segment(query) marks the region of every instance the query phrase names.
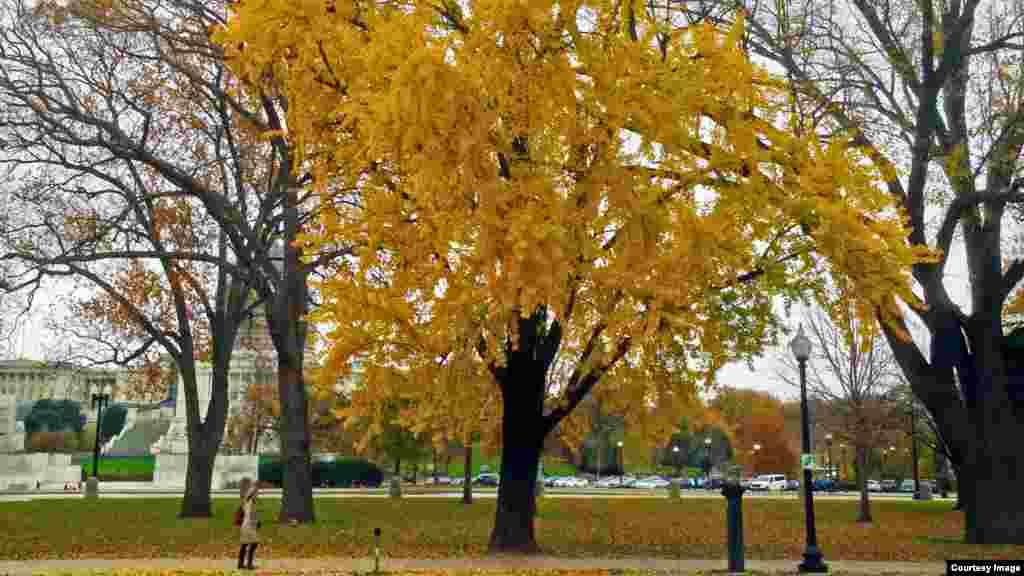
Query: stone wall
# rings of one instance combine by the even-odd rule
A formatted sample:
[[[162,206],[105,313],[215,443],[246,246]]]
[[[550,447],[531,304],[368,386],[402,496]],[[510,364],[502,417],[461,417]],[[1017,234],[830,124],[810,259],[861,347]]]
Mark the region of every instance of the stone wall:
[[[39,483],[52,483],[79,482],[81,475],[80,467],[71,465],[71,454],[28,453],[26,454],[0,454],[0,490],[9,489],[12,484],[22,485],[33,488]]]
[[[229,483],[236,483],[246,476],[258,481],[258,455],[224,455],[218,454],[215,461],[211,488],[216,490],[225,488]],[[154,472],[154,485],[159,487],[178,488],[184,488],[187,471],[188,454],[172,454],[158,453],[156,457]]]

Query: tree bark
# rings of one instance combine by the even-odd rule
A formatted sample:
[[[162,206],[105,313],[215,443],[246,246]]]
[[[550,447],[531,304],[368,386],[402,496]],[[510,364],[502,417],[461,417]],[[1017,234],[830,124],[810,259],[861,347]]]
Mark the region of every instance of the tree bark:
[[[489,545],[490,553],[510,553],[531,554],[540,553],[534,534],[534,519],[536,508],[536,481],[543,439],[528,432],[542,427],[540,422],[531,422],[529,417],[519,418],[506,404],[503,422],[503,443],[500,481],[496,517]]]
[[[311,454],[311,436],[309,424],[308,400],[303,373],[303,359],[306,343],[306,327],[303,319],[308,301],[307,274],[300,259],[299,249],[293,242],[299,231],[298,197],[300,189],[287,180],[291,174],[290,165],[284,161],[279,176],[288,189],[284,195],[284,260],[280,283],[268,309],[269,330],[278,358],[278,386],[281,405],[281,451],[285,462],[282,501],[279,517],[280,522],[314,523],[315,519],[313,501]]]
[[[870,508],[869,496],[867,488],[867,456],[866,458],[867,447],[860,445],[855,446],[858,470],[858,489],[860,493],[860,504],[857,522],[870,523],[872,519]]]
[[[203,442],[190,443],[190,451],[188,455],[185,493],[182,500],[178,518],[212,517],[211,494],[212,475],[216,457],[218,453],[216,447]]]
[[[311,523],[315,521],[312,493],[312,470],[310,448],[310,435],[307,418],[307,403],[303,380],[298,370],[288,367],[281,367],[278,372],[282,410],[281,443],[281,450],[285,463],[283,472],[282,501],[279,516],[280,523],[288,523],[294,521],[301,523]]]
[[[472,456],[472,444],[466,444],[464,448],[464,464],[463,487],[463,496],[462,500],[463,504],[472,504],[472,498],[471,474]]]

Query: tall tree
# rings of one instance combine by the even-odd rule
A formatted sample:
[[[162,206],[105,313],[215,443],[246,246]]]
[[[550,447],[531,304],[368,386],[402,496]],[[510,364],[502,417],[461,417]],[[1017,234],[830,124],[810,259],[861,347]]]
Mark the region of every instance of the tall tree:
[[[840,299],[828,310],[818,308],[806,317],[808,336],[814,345],[812,359],[808,362],[807,379],[808,395],[816,400],[818,406],[816,422],[823,432],[832,433],[837,442],[848,442],[853,448],[859,472],[868,470],[867,457],[870,450],[883,444],[888,435],[899,429],[900,418],[893,414],[894,403],[889,395],[900,382],[899,369],[890,350],[873,322],[860,321],[846,299]],[[800,387],[796,362],[790,354],[780,354],[781,368],[777,374],[782,381],[794,387]],[[867,474],[862,472],[857,475],[860,503],[857,522],[872,522],[867,486]]]
[[[796,453],[786,444],[784,434],[785,424],[782,402],[767,392],[727,387],[723,387],[710,405],[720,412],[725,423],[732,431],[736,462],[756,474],[775,473],[787,473],[796,468]],[[755,451],[755,444],[759,449]]]
[[[191,0],[78,0],[74,2],[4,0],[4,45],[0,57],[6,133],[2,136],[14,175],[20,179],[33,168],[45,187],[48,167],[60,166],[70,177],[55,183],[98,197],[104,186],[115,187],[102,168],[116,164],[124,170],[123,180],[137,191],[124,197],[144,208],[145,194],[154,195],[153,203],[188,204],[214,223],[226,248],[219,251],[220,242],[207,236],[203,241],[217,257],[176,249],[169,257],[175,262],[198,259],[212,265],[222,256],[243,291],[240,308],[250,305],[245,292],[255,291],[257,305],[264,305],[277,360],[284,426],[282,435],[286,469],[281,520],[313,521],[308,402],[302,371],[307,334],[301,318],[309,302],[305,278],[323,263],[315,259],[300,263],[293,241],[313,207],[296,186],[307,176],[291,164],[290,144],[281,129],[286,105],[273,91],[248,90],[225,70],[221,48],[210,41],[209,32],[226,21],[226,3]],[[224,425],[211,421],[221,431],[203,441],[213,450],[219,443]],[[215,289],[205,285],[212,298],[229,292],[226,282]],[[214,337],[213,358],[222,358],[216,348],[232,342]],[[74,178],[96,180],[77,188]],[[182,323],[188,319],[187,304],[179,311]],[[190,437],[199,438],[203,431],[190,427]],[[181,354],[194,354],[195,346],[182,347]],[[184,393],[188,399],[191,386],[186,375]],[[217,392],[211,398],[212,404],[222,404]],[[12,288],[27,285],[11,280]],[[87,201],[80,209],[88,217]]]
[[[909,244],[938,251],[940,258],[915,264],[913,274],[920,296],[904,299],[927,333],[920,343],[905,338],[905,322],[883,322],[883,333],[914,392],[933,417],[957,467],[965,503],[965,538],[972,543],[1024,543],[1024,502],[1003,498],[1024,474],[1024,463],[1013,440],[1024,432],[1024,365],[1011,350],[1004,325],[1008,311],[1020,311],[1024,259],[1018,249],[1024,205],[1024,179],[1020,176],[1024,131],[1024,66],[1020,52],[1024,41],[1024,3],[1005,0],[966,0],[910,2],[903,0],[827,0],[762,2],[745,0],[749,50],[784,67],[810,120],[853,137],[869,159],[888,174],[886,188],[910,221]],[[691,17],[722,23],[731,22],[737,3],[733,0],[688,0],[685,4]],[[965,254],[967,275],[948,266],[961,245]],[[951,284],[966,283],[967,296],[959,301]]]
[[[589,1],[568,5],[548,1],[521,5],[488,0],[467,3],[237,2],[230,27],[220,36],[235,72],[250,82],[271,82],[290,102],[287,127],[298,157],[315,175],[310,188],[323,194],[321,226],[301,239],[312,250],[347,238],[363,248],[332,277],[316,284],[325,302],[311,317],[332,325],[327,371],[336,371],[355,354],[365,354],[368,382],[377,385],[372,373],[402,366],[423,396],[445,388],[447,362],[459,359],[486,369],[503,414],[501,480],[490,550],[536,552],[533,525],[535,478],[543,439],[590,394],[609,407],[653,407],[622,411],[639,426],[647,419],[648,437],[664,439],[697,390],[725,362],[754,354],[777,334],[771,297],[810,288],[825,271],[857,282],[859,296],[892,310],[892,294],[911,298],[907,266],[920,256],[904,243],[906,231],[874,173],[842,139],[826,141],[777,126],[788,109],[777,79],[751,65],[741,46],[744,28],[680,27],[631,3]],[[563,354],[570,371],[565,384],[549,380],[552,362]]]

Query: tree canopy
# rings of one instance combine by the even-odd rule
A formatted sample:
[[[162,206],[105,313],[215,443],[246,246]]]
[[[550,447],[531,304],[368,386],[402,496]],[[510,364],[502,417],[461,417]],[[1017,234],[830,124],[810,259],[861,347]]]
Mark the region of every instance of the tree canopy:
[[[590,387],[581,383],[614,371],[608,385],[611,401],[629,405],[673,391],[677,400],[691,395],[693,383],[730,359],[746,357],[763,347],[774,323],[769,302],[773,295],[810,287],[824,269],[857,285],[857,297],[894,312],[893,295],[912,301],[906,268],[919,256],[906,247],[903,218],[879,184],[881,177],[843,137],[821,140],[810,130],[799,132],[782,82],[751,64],[741,45],[743,22],[724,32],[709,26],[675,26],[609,2],[532,2],[526,7],[500,2],[393,4],[242,2],[222,35],[229,64],[243,79],[286,93],[290,105],[287,125],[301,161],[312,165],[313,186],[331,207],[301,240],[310,248],[349,240],[363,246],[354,264],[316,285],[325,300],[313,318],[333,324],[328,373],[341,371],[355,353],[366,354],[366,380],[373,383],[376,370],[399,365],[411,370],[422,394],[461,378],[467,365],[482,359],[494,372],[506,362],[504,342],[517,332],[516,320],[542,309],[545,325],[561,331],[559,352],[576,360],[564,399],[552,405],[552,416],[563,417]]]

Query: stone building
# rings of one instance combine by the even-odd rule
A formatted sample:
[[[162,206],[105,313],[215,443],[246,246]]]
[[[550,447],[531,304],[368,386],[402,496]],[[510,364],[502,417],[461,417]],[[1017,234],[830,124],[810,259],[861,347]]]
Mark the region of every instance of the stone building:
[[[0,395],[14,396],[17,402],[34,401],[46,398],[75,400],[81,403],[84,411],[88,411],[90,402],[89,390],[92,385],[111,385],[113,400],[123,400],[119,392],[125,389],[126,370],[85,368],[65,362],[52,362],[24,359],[0,360]]]

